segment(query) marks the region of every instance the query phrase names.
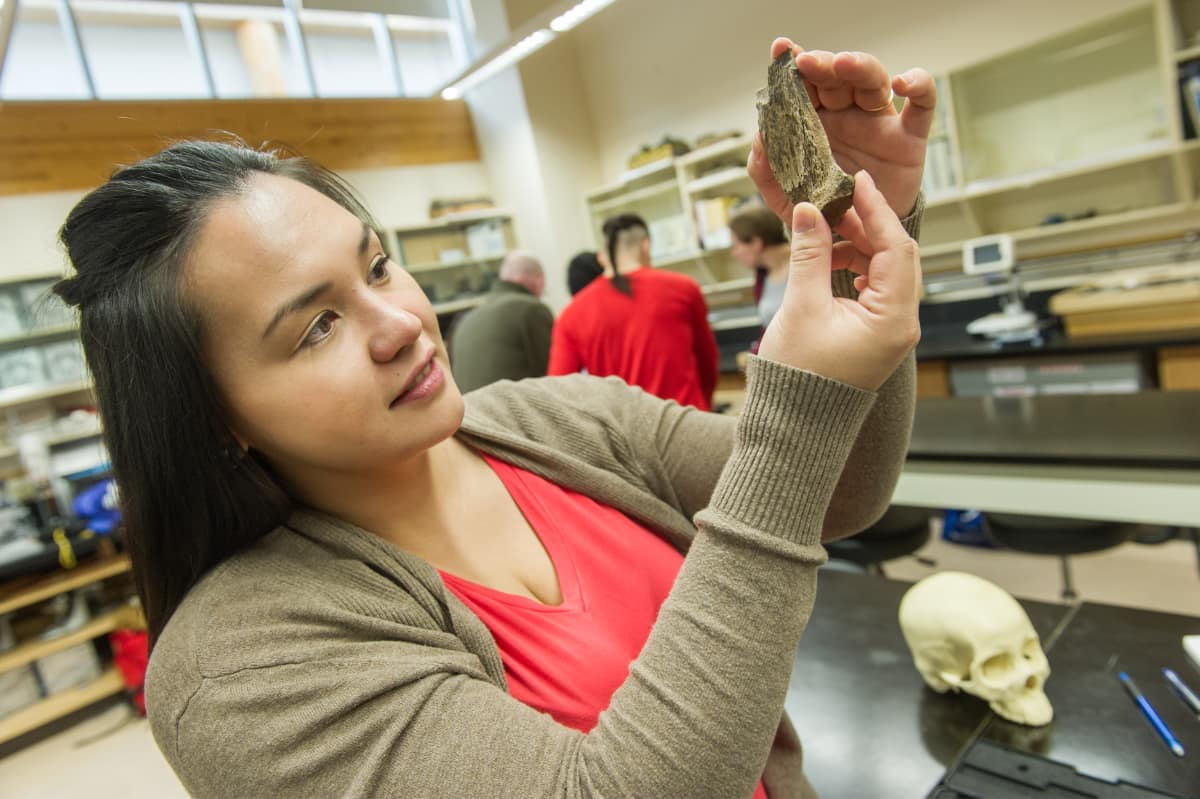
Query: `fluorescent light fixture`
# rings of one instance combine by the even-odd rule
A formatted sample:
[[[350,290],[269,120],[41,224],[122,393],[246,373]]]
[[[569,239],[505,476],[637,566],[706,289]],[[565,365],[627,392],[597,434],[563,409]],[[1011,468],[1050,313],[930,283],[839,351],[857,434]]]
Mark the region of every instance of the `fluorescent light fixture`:
[[[584,0],[555,18],[550,23],[550,28],[554,31],[560,33],[570,30],[611,4],[615,0]]]
[[[555,34],[548,29],[540,28],[527,35],[517,43],[485,63],[477,69],[442,90],[441,95],[443,99],[452,100],[461,98],[465,91],[513,65],[542,47],[553,39]]]
[[[498,49],[461,73],[441,89],[440,94],[443,99],[450,100],[460,99],[471,88],[485,81],[546,45],[559,34],[570,30],[616,1],[614,0],[575,0],[557,4],[528,22],[512,34],[509,41],[516,40],[514,44],[502,49]]]

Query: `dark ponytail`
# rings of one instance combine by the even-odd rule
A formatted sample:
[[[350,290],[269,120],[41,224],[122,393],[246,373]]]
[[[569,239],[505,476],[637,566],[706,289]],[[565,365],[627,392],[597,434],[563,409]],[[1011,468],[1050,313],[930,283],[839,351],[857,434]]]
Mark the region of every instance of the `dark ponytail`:
[[[370,225],[369,215],[340,178],[303,158],[286,157],[241,145],[199,141],[180,143],[117,173],[75,205],[59,233],[76,273],[54,286],[59,297],[78,308],[82,341],[105,428],[104,436],[118,484],[126,539],[153,643],[188,591],[214,566],[252,543],[285,520],[292,503],[268,467],[254,452],[243,453],[229,430],[221,398],[202,357],[203,325],[184,289],[183,267],[193,242],[214,202],[243,193],[255,172],[294,179],[322,193]]]
[[[618,290],[632,297],[632,288],[626,276],[620,273],[617,260],[617,246],[622,232],[639,228],[648,235],[648,228],[644,220],[636,214],[622,214],[606,220],[603,225],[603,231],[606,241],[606,249],[613,272],[612,283]]]

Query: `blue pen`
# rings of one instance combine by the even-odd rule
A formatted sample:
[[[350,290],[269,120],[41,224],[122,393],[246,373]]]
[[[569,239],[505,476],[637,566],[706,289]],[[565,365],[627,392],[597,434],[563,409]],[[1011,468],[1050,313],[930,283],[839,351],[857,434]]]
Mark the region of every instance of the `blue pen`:
[[[1141,693],[1128,674],[1122,671],[1117,674],[1127,691],[1141,710],[1144,715],[1164,740],[1175,755],[1182,757],[1185,753],[1183,746],[1175,737],[1150,704]]]
[[[1178,676],[1174,671],[1168,668],[1162,668],[1163,673],[1168,682],[1176,692],[1181,699],[1200,720],[1200,699]]]

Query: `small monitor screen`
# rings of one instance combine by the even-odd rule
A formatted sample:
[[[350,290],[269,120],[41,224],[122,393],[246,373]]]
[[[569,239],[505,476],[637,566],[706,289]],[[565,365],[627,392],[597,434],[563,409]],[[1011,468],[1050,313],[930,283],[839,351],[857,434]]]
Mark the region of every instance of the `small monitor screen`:
[[[1001,248],[998,243],[992,243],[979,246],[974,249],[974,260],[976,264],[986,264],[1000,261],[1002,257]]]

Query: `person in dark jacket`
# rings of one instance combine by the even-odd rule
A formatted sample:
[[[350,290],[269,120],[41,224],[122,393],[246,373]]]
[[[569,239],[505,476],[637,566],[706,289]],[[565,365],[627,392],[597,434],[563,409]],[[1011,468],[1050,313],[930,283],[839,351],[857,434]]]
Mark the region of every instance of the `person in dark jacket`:
[[[543,269],[537,258],[526,252],[516,251],[506,256],[500,266],[499,279],[482,305],[465,315],[455,327],[451,345],[451,363],[455,381],[464,393],[500,380],[546,376],[553,322],[553,312],[540,300],[545,284]]]

